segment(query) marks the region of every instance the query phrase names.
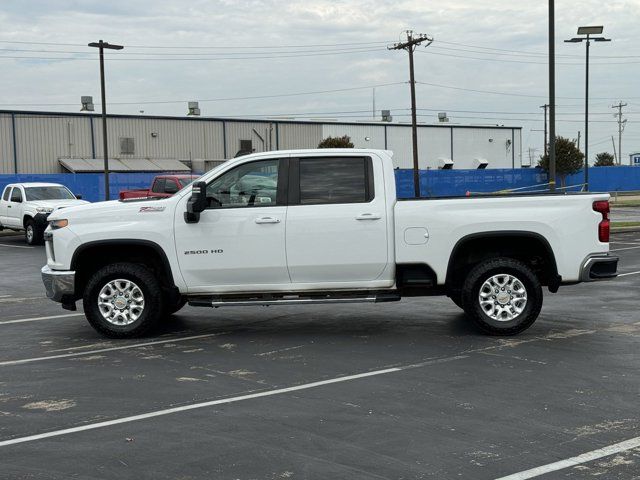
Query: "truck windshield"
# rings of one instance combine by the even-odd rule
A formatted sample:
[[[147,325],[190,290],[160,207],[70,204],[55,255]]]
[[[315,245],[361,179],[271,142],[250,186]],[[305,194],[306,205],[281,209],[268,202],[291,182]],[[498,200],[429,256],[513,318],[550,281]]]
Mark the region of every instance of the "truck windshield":
[[[42,187],[29,187],[25,188],[26,198],[27,201],[49,200],[68,199],[76,199],[73,195],[66,187],[60,186],[44,186]]]

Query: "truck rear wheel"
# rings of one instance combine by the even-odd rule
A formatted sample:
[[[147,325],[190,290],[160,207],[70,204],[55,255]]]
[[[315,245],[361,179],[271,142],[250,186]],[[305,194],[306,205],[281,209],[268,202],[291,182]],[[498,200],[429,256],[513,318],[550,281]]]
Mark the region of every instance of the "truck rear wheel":
[[[542,306],[543,296],[540,281],[532,270],[522,262],[509,258],[496,258],[479,263],[470,271],[463,284],[462,296],[463,308],[477,326],[485,332],[494,335],[515,335],[529,328],[536,321]]]
[[[165,307],[161,287],[155,276],[149,269],[142,265],[130,263],[116,263],[104,267],[92,275],[87,284],[83,297],[83,303],[84,311],[88,321],[99,333],[112,338],[128,338],[142,335],[158,323],[163,315]]]

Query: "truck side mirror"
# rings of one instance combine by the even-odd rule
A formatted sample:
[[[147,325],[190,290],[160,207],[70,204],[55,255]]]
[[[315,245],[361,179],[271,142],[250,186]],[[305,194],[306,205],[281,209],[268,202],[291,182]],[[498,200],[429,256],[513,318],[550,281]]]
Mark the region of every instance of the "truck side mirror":
[[[187,203],[187,210],[184,215],[185,223],[198,223],[200,217],[200,213],[206,209],[208,205],[206,194],[207,184],[201,181],[192,183],[192,194]]]
[[[77,197],[75,198],[79,200],[82,199],[82,195],[80,194],[74,194],[75,197]]]

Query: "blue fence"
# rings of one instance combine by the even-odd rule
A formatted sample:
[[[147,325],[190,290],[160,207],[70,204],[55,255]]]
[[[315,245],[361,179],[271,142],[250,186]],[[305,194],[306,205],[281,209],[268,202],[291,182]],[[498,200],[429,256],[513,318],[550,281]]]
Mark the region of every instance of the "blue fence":
[[[493,192],[505,189],[529,187],[549,182],[547,174],[539,169],[491,169],[489,170],[432,170],[420,172],[421,190],[423,196],[462,196],[469,192]],[[69,174],[38,174],[0,175],[0,192],[8,183],[25,182],[50,182],[64,184],[73,192],[92,202],[104,200],[104,183],[102,174]],[[590,169],[590,191],[640,191],[640,167],[599,167]],[[156,173],[112,173],[110,177],[110,191],[112,199],[116,199],[120,190],[148,188]],[[398,198],[413,198],[413,170],[404,169],[395,171]],[[566,178],[566,186],[583,184],[583,173],[579,172]]]
[[[82,195],[82,198],[91,202],[101,201],[105,199],[104,178],[103,174],[91,173],[74,174],[69,173],[67,174],[36,174],[0,175],[0,191],[9,183],[36,182],[44,182],[59,183],[68,187],[73,193]],[[111,199],[117,199],[118,195],[121,190],[149,188],[156,173],[113,173],[109,175],[110,185],[110,195]]]

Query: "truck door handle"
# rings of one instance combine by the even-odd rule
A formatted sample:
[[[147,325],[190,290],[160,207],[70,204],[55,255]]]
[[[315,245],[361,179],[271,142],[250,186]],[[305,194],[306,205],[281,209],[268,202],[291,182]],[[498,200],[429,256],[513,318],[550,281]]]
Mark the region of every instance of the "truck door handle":
[[[280,219],[275,217],[270,217],[266,216],[268,217],[260,217],[255,219],[255,223],[258,224],[275,224],[280,223]]]
[[[377,220],[381,219],[381,215],[376,213],[363,213],[357,216],[356,215],[356,220]]]

